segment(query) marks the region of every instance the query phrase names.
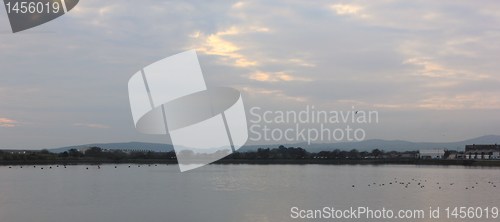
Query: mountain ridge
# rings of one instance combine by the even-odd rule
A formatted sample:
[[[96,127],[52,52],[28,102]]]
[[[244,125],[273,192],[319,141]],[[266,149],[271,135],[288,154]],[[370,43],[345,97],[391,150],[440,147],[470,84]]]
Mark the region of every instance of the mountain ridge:
[[[237,151],[244,152],[251,151],[260,148],[273,148],[282,145],[289,147],[301,147],[310,152],[329,151],[337,149],[342,150],[349,150],[356,149],[360,151],[370,151],[374,149],[379,149],[387,151],[411,151],[423,149],[438,149],[465,150],[465,145],[478,144],[500,144],[500,135],[487,135],[456,142],[414,142],[402,140],[394,140],[372,139],[356,142],[346,142],[315,144],[300,143],[288,144],[251,145],[245,145]],[[165,152],[172,151],[174,147],[170,144],[165,144],[141,142],[131,141],[133,142],[105,143],[98,143],[78,145],[55,148],[49,148],[48,150],[55,153],[58,153],[66,151],[70,149],[80,149],[95,146],[105,149],[138,150],[145,150],[159,152]]]

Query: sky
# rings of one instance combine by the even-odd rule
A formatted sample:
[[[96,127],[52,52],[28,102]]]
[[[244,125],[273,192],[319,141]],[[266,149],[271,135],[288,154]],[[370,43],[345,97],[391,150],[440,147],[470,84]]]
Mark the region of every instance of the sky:
[[[130,77],[140,69],[156,61],[187,50],[196,49],[207,85],[228,86],[241,90],[246,108],[261,107],[266,110],[302,110],[309,105],[325,110],[376,110],[379,114],[379,123],[364,126],[367,139],[378,139],[441,142],[458,141],[490,134],[500,134],[500,4],[496,0],[466,1],[400,1],[392,0],[370,1],[283,1],[267,0],[235,1],[81,0],[77,6],[65,15],[35,28],[12,34],[5,9],[0,8],[0,149],[39,149],[91,143],[124,142],[135,141],[168,143],[168,137],[141,134],[134,128],[128,99],[127,84]]]

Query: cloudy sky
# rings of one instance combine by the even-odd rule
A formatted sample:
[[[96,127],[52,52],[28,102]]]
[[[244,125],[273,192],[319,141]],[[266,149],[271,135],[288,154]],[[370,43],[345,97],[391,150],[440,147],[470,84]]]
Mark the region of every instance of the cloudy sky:
[[[166,142],[164,137],[143,135],[134,129],[128,101],[127,82],[134,73],[155,61],[189,49],[197,50],[207,84],[235,87],[243,93],[246,107],[258,106],[270,110],[304,109],[309,104],[324,110],[349,110],[354,105],[356,109],[377,110],[380,116],[380,124],[366,126],[367,138],[396,139],[415,141],[456,141],[489,134],[500,134],[500,5],[497,0],[485,1],[397,1],[393,0],[371,1],[278,1],[270,0],[234,1],[82,0],[73,10],[56,20],[23,32],[12,34],[4,7],[0,12],[0,148],[43,148],[102,142],[125,142],[129,141]]]

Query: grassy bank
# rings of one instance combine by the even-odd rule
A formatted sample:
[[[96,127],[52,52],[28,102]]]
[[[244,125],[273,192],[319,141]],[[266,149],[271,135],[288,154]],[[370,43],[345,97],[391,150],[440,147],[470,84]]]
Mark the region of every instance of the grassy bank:
[[[312,159],[292,160],[288,159],[266,160],[240,160],[224,159],[216,162],[216,164],[258,164],[262,165],[271,164],[313,164],[336,165],[448,165],[471,166],[483,166],[500,167],[500,161],[480,160],[432,160],[410,159]]]

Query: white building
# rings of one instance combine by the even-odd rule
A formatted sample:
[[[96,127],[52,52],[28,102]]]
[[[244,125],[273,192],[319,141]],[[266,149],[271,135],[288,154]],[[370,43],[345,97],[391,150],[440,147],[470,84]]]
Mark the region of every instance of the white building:
[[[422,159],[443,159],[443,158],[445,154],[445,150],[443,149],[434,149],[430,150],[420,150],[419,153],[419,158]]]
[[[493,152],[492,159],[500,159],[500,152],[496,151],[498,152]]]

